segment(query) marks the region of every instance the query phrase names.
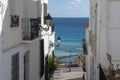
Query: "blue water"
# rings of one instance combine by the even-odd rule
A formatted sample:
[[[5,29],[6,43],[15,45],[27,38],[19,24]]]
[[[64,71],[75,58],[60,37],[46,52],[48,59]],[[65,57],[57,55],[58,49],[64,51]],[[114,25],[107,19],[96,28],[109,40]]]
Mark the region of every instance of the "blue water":
[[[86,38],[85,37],[85,30],[83,26],[84,24],[89,22],[89,18],[53,18],[53,21],[55,25],[55,30],[56,34],[55,38],[55,42],[57,45],[57,38],[59,35],[62,39],[61,45],[60,46],[55,48],[55,55],[57,56],[61,56],[70,55],[69,51],[72,51],[71,55],[76,54],[82,54],[82,48],[81,50],[82,46],[82,39]],[[66,61],[68,60],[67,58]]]

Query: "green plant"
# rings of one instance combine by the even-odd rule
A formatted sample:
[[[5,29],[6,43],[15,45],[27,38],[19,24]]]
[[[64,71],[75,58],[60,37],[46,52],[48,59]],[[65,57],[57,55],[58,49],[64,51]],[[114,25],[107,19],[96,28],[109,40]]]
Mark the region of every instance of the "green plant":
[[[55,56],[54,55],[50,55],[49,57],[48,55],[48,63],[46,65],[46,80],[50,80],[50,79],[54,73],[54,72],[57,68],[57,64],[55,62]]]
[[[48,66],[49,70],[49,74],[53,74],[54,72],[57,68],[57,66],[54,62],[54,56],[50,55],[49,58]]]

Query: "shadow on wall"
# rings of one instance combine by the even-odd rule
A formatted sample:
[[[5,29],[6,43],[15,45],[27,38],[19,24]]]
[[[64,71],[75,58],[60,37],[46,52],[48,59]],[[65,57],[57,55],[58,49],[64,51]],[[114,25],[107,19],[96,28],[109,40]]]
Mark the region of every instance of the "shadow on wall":
[[[8,17],[8,10],[9,12],[8,7],[8,3],[4,4],[1,0],[0,3],[0,17],[1,21],[0,25],[1,23],[0,30],[0,39],[2,36],[3,29],[6,24],[5,25],[5,20],[9,20],[9,18],[10,14]]]
[[[4,46],[3,45],[3,40],[2,42],[3,38],[2,39],[3,35],[2,37],[3,33],[2,34],[3,31],[3,27],[4,29],[3,25],[5,21],[7,14],[6,10],[7,11],[8,10],[8,6],[6,7],[4,3],[2,2],[4,1],[0,1],[0,47]],[[0,51],[3,51],[2,50],[2,48],[0,48]],[[0,53],[3,53],[1,52],[0,52]]]

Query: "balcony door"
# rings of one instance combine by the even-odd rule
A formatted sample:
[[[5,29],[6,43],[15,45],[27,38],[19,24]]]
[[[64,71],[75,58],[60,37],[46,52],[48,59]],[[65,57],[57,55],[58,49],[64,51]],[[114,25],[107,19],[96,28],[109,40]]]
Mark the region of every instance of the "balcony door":
[[[24,58],[24,80],[29,80],[29,51],[27,51],[26,53],[25,51]]]
[[[40,79],[44,74],[44,67],[45,69],[44,64],[45,66],[44,61],[44,39],[40,40]]]

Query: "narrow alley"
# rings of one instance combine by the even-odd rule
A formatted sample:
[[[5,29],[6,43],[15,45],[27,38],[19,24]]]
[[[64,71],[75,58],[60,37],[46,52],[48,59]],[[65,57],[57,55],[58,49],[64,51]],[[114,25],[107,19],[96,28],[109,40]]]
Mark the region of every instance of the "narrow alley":
[[[69,72],[70,68],[60,68],[55,71],[54,76],[54,80],[84,80],[82,78],[84,73],[85,72],[83,72],[81,67],[73,67],[72,66],[71,71],[70,70]]]

